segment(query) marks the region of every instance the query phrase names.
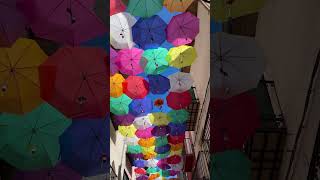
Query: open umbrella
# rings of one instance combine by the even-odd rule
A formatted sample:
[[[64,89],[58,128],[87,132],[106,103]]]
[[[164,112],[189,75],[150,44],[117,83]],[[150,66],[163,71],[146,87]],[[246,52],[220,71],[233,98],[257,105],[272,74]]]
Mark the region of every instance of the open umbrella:
[[[118,65],[120,72],[127,75],[135,75],[139,74],[143,72],[143,70],[140,65],[141,55],[142,57],[143,50],[137,48],[134,48],[130,49],[123,49],[118,52],[118,56],[117,61],[119,62]]]
[[[124,115],[129,113],[129,105],[132,101],[133,100],[124,94],[117,98],[110,97],[110,110],[113,114],[120,115]]]
[[[168,106],[166,98],[169,93],[170,92],[166,92],[163,94],[157,94],[149,93],[147,97],[151,99],[153,103],[153,108],[152,112],[161,112],[166,113],[172,110],[170,109],[172,108],[168,107]]]
[[[116,73],[118,73],[118,69],[119,70],[117,65],[116,63],[118,54],[117,51],[110,47],[110,75],[112,76]]]
[[[167,158],[170,154],[170,152],[167,152],[163,154],[157,154],[157,158],[160,159]]]
[[[1,128],[0,145],[0,159],[4,160],[13,166],[21,170],[34,170],[42,168],[50,168],[55,166],[58,162],[60,148],[59,141],[59,137],[72,122],[62,114],[47,103],[42,103],[42,104],[30,112],[22,116],[14,115],[3,113],[0,117],[0,124],[5,125]]]
[[[170,155],[169,153],[170,156],[177,155],[182,155],[182,149],[181,149],[174,151],[170,151]],[[173,145],[175,144],[170,144]]]
[[[163,177],[169,177],[170,176],[170,172],[167,170],[160,170],[160,175]],[[170,167],[170,166],[169,165],[169,167]]]
[[[148,180],[149,179],[148,176],[144,175],[143,176],[139,176],[135,179],[138,180]]]
[[[171,151],[178,151],[182,150],[183,146],[183,143],[179,143],[181,144],[171,144]]]
[[[181,162],[177,164],[172,164],[171,167],[172,170],[179,171],[181,172],[184,166],[183,162]]]
[[[127,114],[123,115],[116,115],[115,114],[114,119],[117,125],[119,125],[128,126],[132,124],[135,118],[132,114]]]
[[[136,174],[145,175],[146,174],[146,170],[143,168],[135,168],[134,171]]]
[[[139,76],[130,76],[122,83],[123,87],[123,92],[128,96],[133,99],[141,99],[145,97],[148,94],[149,90],[149,85],[147,81],[143,78]]]
[[[155,145],[155,138],[153,137],[149,138],[145,138],[147,139],[141,138],[138,142],[138,144],[143,147],[151,147]]]
[[[106,52],[102,49],[98,48],[94,48],[74,47],[76,48],[64,47],[66,48],[61,48],[55,53],[47,59],[48,60],[39,67],[40,77],[41,97],[50,104],[62,112],[68,117],[73,118],[103,118],[107,115],[109,104],[109,99],[108,95],[109,89],[109,69],[105,60],[106,56]]]
[[[181,134],[183,135],[174,136],[170,135],[168,137],[168,142],[171,144],[178,144],[183,143],[185,138],[185,134]]]
[[[157,153],[153,151],[151,152],[146,152],[142,154],[144,154],[143,158],[146,160],[152,159],[156,158]]]
[[[186,125],[185,123],[181,124],[173,123],[169,123],[170,131],[170,135],[176,136],[183,135],[185,133],[186,129]]]
[[[174,67],[181,68],[189,66],[194,62],[197,56],[195,48],[191,46],[181,45],[183,46],[174,47],[169,50],[168,55],[167,61],[169,62],[169,65]]]
[[[148,49],[152,48],[153,49],[159,47],[166,39],[166,32],[165,30],[167,25],[159,16],[155,15],[149,18],[140,18],[137,22],[132,28],[132,33],[134,42],[140,47],[143,49]]]
[[[170,130],[169,126],[155,126],[152,130],[152,135],[158,137],[167,135],[170,131]]]
[[[127,153],[135,154],[142,153],[142,149],[140,145],[128,145],[127,148]]]
[[[168,164],[177,164],[181,162],[182,160],[181,156],[175,155],[168,157],[167,160]]]
[[[167,55],[168,51],[167,49],[160,47],[156,49],[149,49],[145,50],[142,56],[147,60],[146,64],[144,66],[144,70],[146,74],[159,74],[166,70],[168,66],[168,62],[166,60]]]
[[[170,176],[175,176],[180,174],[180,171],[170,170],[169,169]],[[172,180],[172,178],[170,179]]]
[[[171,168],[169,164],[165,161],[161,161],[163,160],[165,159],[160,160],[157,164],[158,168],[162,169],[160,171],[161,174],[161,171],[166,170]]]
[[[150,128],[142,129],[138,129],[135,134],[137,137],[142,138],[149,138],[153,137],[152,130],[153,132],[153,127],[148,127]]]
[[[129,106],[130,109],[129,110],[130,113],[136,116],[142,116],[146,115],[152,111],[152,102],[149,98],[146,98],[142,99],[137,99],[133,100],[131,104]]]
[[[165,144],[167,145],[157,147],[155,148],[155,152],[157,152],[159,154],[163,154],[170,151],[171,146],[169,144]]]
[[[164,76],[160,75],[148,75],[149,82],[150,88],[150,92],[154,94],[163,94],[167,92],[170,88],[170,83],[169,79]]]
[[[147,161],[147,167],[150,167],[147,169],[151,168],[153,168],[157,167],[157,164],[158,160],[156,159],[150,159],[148,160]],[[148,170],[146,171],[149,173],[154,173],[152,172],[148,172]]]
[[[135,136],[131,137],[125,137],[124,139],[124,143],[128,145],[134,145],[132,146],[137,145],[138,145],[138,142],[139,138]]]
[[[119,133],[124,136],[127,137],[134,137],[136,132],[137,132],[137,130],[132,124],[128,126],[118,126]]]
[[[164,0],[164,5],[170,12],[174,12],[176,11],[181,12],[185,12],[188,8],[194,1],[195,0]]]
[[[141,153],[135,154],[128,153],[129,157],[133,159],[143,159],[144,157],[145,156]]]
[[[200,21],[199,18],[193,15],[189,12],[185,12],[185,13],[180,14],[173,17],[168,25],[168,26],[166,30],[167,34],[167,40],[175,46],[178,46],[192,43],[196,36],[198,35],[199,31],[199,25]]]
[[[153,1],[147,0],[129,0],[129,3],[127,9],[128,12],[135,16],[144,17],[149,17],[154,15],[162,9],[163,4],[163,0],[151,0]]]
[[[155,15],[157,15],[161,18],[166,22],[167,25],[173,17],[178,14],[181,14],[181,12],[171,12],[165,7],[163,7],[161,11],[160,11]]]
[[[159,112],[155,113],[149,114],[150,122],[154,125],[159,126],[163,126],[168,125],[169,122],[168,117],[166,113]]]
[[[189,91],[184,91],[186,92],[178,93],[174,92],[170,92],[166,99],[169,107],[170,107],[175,110],[177,110],[182,109],[187,107],[192,103],[192,99],[191,95]]]
[[[1,90],[0,95],[0,112],[6,112],[10,113],[21,114],[29,112],[38,106],[43,101],[40,97],[39,79],[38,72],[38,66],[46,60],[47,56],[40,48],[34,40],[24,39],[19,39],[13,44],[11,48],[0,48],[0,86]]]
[[[143,116],[137,117],[134,119],[133,125],[138,129],[145,129],[151,127],[152,125],[150,121],[148,114],[147,116]]]
[[[169,76],[168,77],[170,81],[170,85],[171,87],[169,91],[172,92],[178,92],[180,93],[188,90],[191,89],[192,86],[194,82],[190,74],[191,73],[178,72]]]
[[[162,137],[158,137],[157,136],[156,141],[155,143],[156,147],[163,146],[169,143],[168,142],[167,136],[160,136]]]
[[[155,146],[145,147],[142,146],[142,150],[143,154],[147,153],[151,153],[155,152]]]
[[[179,109],[181,110],[173,110],[168,113],[168,118],[170,122],[175,123],[185,123],[189,118],[189,113],[188,111],[184,109]]]
[[[211,154],[211,166],[210,170],[211,178],[215,179],[228,180],[236,179],[241,180],[247,180],[251,179],[251,163],[245,155],[245,154],[239,151],[235,150],[231,151],[220,152],[215,154]]]
[[[121,1],[123,0],[110,0],[110,16],[111,16],[118,13],[123,12],[124,12],[126,8],[123,2]]]
[[[240,36],[236,35],[232,35],[224,33],[215,33],[211,38],[212,50],[211,54],[213,55],[212,57],[211,70],[212,68],[211,81],[213,96],[216,98],[228,98],[246,91],[257,87],[258,83],[262,76],[265,68],[264,58],[262,50],[258,45],[254,38]]]
[[[160,174],[158,173],[153,173],[149,175],[149,180],[154,180],[159,177],[160,177]]]
[[[134,166],[139,168],[143,168],[146,167],[146,161],[141,159],[137,159],[139,160],[135,160],[133,163]]]
[[[147,173],[150,174],[159,172],[160,170],[161,169],[157,168],[157,164],[152,164],[152,167],[150,167],[147,169]]]
[[[116,98],[122,95],[123,93],[123,87],[122,83],[125,81],[124,77],[120,74],[117,73],[115,74],[114,75],[110,77],[110,96]]]

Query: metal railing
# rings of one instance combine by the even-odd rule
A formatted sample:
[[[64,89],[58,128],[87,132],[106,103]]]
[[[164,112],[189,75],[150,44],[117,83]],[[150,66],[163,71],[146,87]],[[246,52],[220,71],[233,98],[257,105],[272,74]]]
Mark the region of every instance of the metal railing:
[[[110,166],[110,180],[118,180],[117,174],[116,173],[112,166]]]
[[[196,126],[199,110],[200,106],[200,102],[197,96],[196,92],[196,88],[194,87],[192,87],[191,90],[190,90],[193,97],[192,99],[192,103],[185,109],[189,112],[189,118],[186,123],[187,125],[187,131],[194,131]]]

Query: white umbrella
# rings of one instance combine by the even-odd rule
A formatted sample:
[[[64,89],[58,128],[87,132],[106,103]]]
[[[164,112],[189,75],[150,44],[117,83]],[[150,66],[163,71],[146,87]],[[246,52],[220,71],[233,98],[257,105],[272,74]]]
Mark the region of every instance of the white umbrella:
[[[138,117],[136,117],[133,122],[133,125],[138,129],[144,129],[148,128],[152,126],[152,122],[151,124],[150,119],[148,115],[144,116]]]
[[[151,159],[147,160],[147,167],[157,167],[158,160],[154,159]]]
[[[125,137],[124,142],[125,144],[130,145],[139,145],[138,142],[139,138],[135,136],[133,137]]]
[[[110,16],[110,42],[112,46],[116,49],[120,49],[131,48],[134,46],[131,29],[134,24],[135,24],[137,20],[131,15],[130,14],[125,12],[121,12]]]
[[[174,92],[184,92],[190,89],[192,86],[194,82],[190,74],[188,73],[181,72],[177,72],[169,76],[168,77],[170,81],[170,87],[171,87],[169,91]]]
[[[211,62],[211,72],[210,83],[212,87],[213,97],[218,98],[228,98],[232,96],[237,95],[244,92],[257,87],[258,83],[261,78],[265,68],[264,56],[262,49],[258,45],[254,38],[235,35],[224,33],[216,33],[211,35],[211,47],[212,51]]]

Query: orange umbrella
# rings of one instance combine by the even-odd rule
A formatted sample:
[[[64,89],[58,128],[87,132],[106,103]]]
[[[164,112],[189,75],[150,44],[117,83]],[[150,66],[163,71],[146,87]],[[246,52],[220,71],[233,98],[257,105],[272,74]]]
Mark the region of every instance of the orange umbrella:
[[[160,174],[158,173],[153,173],[155,174],[150,174],[149,176],[149,180],[154,180],[158,178],[159,176],[160,178]]]
[[[141,138],[138,142],[139,145],[145,147],[150,147],[155,145],[155,137],[153,137],[145,139]]]
[[[156,158],[157,154],[156,152],[146,152],[148,153],[144,153],[143,156],[145,160],[153,159]]]
[[[171,144],[171,151],[178,151],[182,149],[183,147],[183,143],[179,143],[181,144]]]
[[[110,77],[110,96],[116,98],[122,95],[123,93],[123,88],[122,84],[125,80],[123,76],[120,74],[117,73],[115,74],[114,75]]]
[[[165,0],[164,2],[164,6],[171,12],[177,11],[178,12],[185,12],[188,8],[193,2],[195,0]]]

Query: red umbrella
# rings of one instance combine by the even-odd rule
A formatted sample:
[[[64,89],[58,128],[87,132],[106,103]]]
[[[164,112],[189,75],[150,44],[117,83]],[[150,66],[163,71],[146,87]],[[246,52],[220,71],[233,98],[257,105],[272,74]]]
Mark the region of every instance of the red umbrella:
[[[168,106],[175,110],[186,108],[188,106],[192,103],[192,99],[191,95],[189,91],[187,91],[180,93],[174,92],[170,92],[166,99],[167,101]]]
[[[78,47],[74,48],[66,47],[60,49],[54,54],[48,58],[46,62],[39,67],[41,97],[46,101],[65,114],[68,118],[104,118],[107,114],[109,106],[109,77],[108,79],[109,69],[107,62],[105,61],[106,55],[105,50],[97,48],[84,48]]]
[[[182,159],[181,156],[175,155],[168,157],[167,160],[168,164],[176,164],[180,163]]]
[[[145,175],[146,174],[146,170],[143,168],[137,168],[134,170],[136,174]]]
[[[129,76],[122,84],[123,88],[123,92],[132,99],[141,99],[145,97],[148,94],[149,90],[149,85],[147,81],[143,78],[138,76]]]
[[[243,145],[248,138],[255,133],[255,131],[260,125],[260,115],[258,107],[255,96],[248,93],[244,93],[226,100],[218,99],[211,99],[211,104],[210,109],[212,109],[213,115],[213,120],[210,128],[213,139],[211,145],[211,151],[215,152],[219,152],[228,149],[242,149]]]
[[[175,136],[169,135],[168,138],[168,142],[171,144],[179,144],[184,142],[185,137],[184,133],[183,135]]]
[[[126,8],[122,1],[123,0],[110,0],[110,16],[111,16],[118,13],[123,12],[127,9]]]

